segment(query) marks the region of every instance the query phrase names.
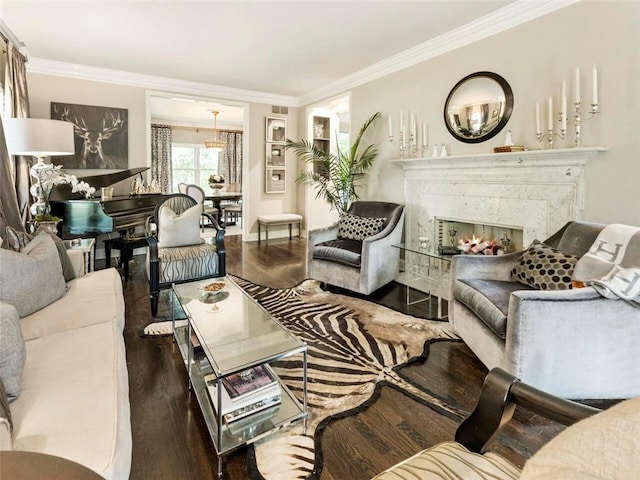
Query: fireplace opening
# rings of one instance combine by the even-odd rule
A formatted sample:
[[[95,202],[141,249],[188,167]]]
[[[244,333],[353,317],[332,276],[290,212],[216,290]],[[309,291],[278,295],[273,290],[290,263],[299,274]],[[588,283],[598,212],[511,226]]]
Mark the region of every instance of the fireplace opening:
[[[435,217],[436,233],[436,241],[439,252],[455,254],[474,254],[497,255],[523,250],[523,227],[519,226],[493,223],[479,223],[469,220],[441,217]]]

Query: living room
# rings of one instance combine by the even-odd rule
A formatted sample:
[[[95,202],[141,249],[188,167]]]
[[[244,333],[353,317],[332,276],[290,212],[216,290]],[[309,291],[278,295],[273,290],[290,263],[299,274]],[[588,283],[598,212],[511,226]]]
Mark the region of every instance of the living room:
[[[273,105],[288,106],[286,117],[289,139],[305,138],[310,110],[335,98],[348,95],[352,135],[375,111],[384,114],[366,140],[377,147],[380,154],[369,171],[362,199],[408,204],[407,179],[401,164],[398,139],[400,112],[416,114],[420,136],[422,121],[428,126],[429,156],[433,145],[444,145],[450,157],[492,154],[493,148],[503,146],[508,129],[515,144],[535,149],[548,147],[547,136],[540,143],[536,137],[536,102],[546,109],[548,96],[553,96],[555,108],[559,109],[562,80],[566,80],[572,100],[576,66],[582,70],[583,102],[588,106],[592,100],[592,67],[597,65],[599,110],[591,119],[586,113],[581,125],[582,147],[602,147],[581,166],[579,179],[571,185],[582,193],[581,200],[566,210],[570,220],[640,225],[638,181],[640,170],[636,157],[640,142],[631,125],[640,104],[635,88],[640,74],[640,63],[637,50],[640,9],[638,2],[581,1],[558,4],[544,2],[549,11],[536,17],[529,2],[513,2],[503,14],[494,16],[491,23],[475,25],[392,58],[389,63],[357,72],[315,91],[292,95],[269,92],[252,96],[238,90],[220,88],[145,75],[109,75],[110,71],[87,67],[68,68],[72,64],[35,58],[26,66],[31,118],[50,118],[51,101],[73,104],[115,106],[129,110],[129,168],[150,167],[148,99],[158,92],[176,92],[177,96],[229,102],[244,106],[246,114],[243,125],[245,140],[243,236],[228,243],[228,272],[247,278],[258,284],[271,278],[254,272],[279,267],[259,253],[257,216],[293,212],[309,217],[312,195],[294,180],[300,165],[289,151],[286,192],[276,195],[264,193],[265,118],[273,115]],[[443,106],[453,86],[468,74],[481,71],[496,72],[507,80],[513,92],[514,106],[507,127],[494,137],[482,143],[464,143],[452,138],[443,120]],[[292,286],[306,277],[299,278],[305,252],[291,250],[285,227],[275,231],[274,243],[269,246],[277,259],[297,273],[284,275]],[[8,2],[7,16],[2,18],[29,50],[29,31],[20,20],[10,21],[18,2]],[[575,126],[571,115],[565,138],[554,137],[553,149],[571,149],[575,142]],[[479,392],[481,366],[477,359],[469,361],[474,393]],[[417,236],[417,217],[406,216],[405,235]],[[147,440],[142,447],[149,462],[153,461],[153,440]],[[481,207],[473,204],[469,207],[474,217],[493,223],[479,212]],[[155,339],[148,347],[151,351],[171,346]],[[540,235],[551,236],[557,229],[552,221]],[[138,462],[136,478],[149,478]],[[77,175],[104,173],[77,170],[70,172]],[[185,380],[169,373],[182,389]],[[125,297],[133,296],[131,284],[125,288]],[[207,429],[199,419],[194,431]],[[145,294],[136,292],[136,299],[146,302]],[[138,264],[131,275],[143,275]],[[454,422],[448,417],[446,429],[452,430]],[[287,254],[296,259],[295,265],[289,265]],[[303,243],[309,225],[304,222]],[[574,181],[573,175],[566,174],[568,184]],[[267,263],[260,266],[250,265],[250,261]],[[478,33],[481,26],[492,34]]]

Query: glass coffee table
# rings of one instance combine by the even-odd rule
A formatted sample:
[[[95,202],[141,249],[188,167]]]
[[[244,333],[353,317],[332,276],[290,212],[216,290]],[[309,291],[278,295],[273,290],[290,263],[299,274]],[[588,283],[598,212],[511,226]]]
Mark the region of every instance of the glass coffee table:
[[[173,316],[174,337],[185,363],[189,378],[189,387],[195,394],[202,412],[218,457],[218,478],[222,477],[222,456],[241,446],[249,444],[295,421],[304,420],[306,430],[307,406],[307,345],[292,334],[228,277],[174,285],[172,299],[179,302],[187,317],[186,325],[176,327],[175,312]],[[223,378],[300,353],[302,360],[303,390],[300,402],[275,374],[281,388],[281,402],[277,405],[232,422],[226,422],[218,412],[224,411],[221,404]],[[216,292],[203,292],[203,287],[214,282],[224,282],[224,288]],[[217,389],[217,405],[213,406],[211,388]]]

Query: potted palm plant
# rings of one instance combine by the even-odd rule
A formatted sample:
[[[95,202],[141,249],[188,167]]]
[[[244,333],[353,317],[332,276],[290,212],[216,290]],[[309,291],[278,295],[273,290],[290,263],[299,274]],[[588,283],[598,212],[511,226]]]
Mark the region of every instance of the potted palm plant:
[[[297,182],[314,186],[317,193],[316,197],[325,199],[332,209],[336,209],[340,215],[348,210],[350,203],[359,198],[357,188],[375,159],[378,153],[375,145],[369,145],[361,148],[362,137],[374,121],[380,117],[380,112],[376,112],[364,123],[351,147],[345,150],[338,148],[336,153],[325,152],[314,146],[312,142],[306,140],[294,141],[287,139],[285,148],[294,150],[310,168],[300,173]]]

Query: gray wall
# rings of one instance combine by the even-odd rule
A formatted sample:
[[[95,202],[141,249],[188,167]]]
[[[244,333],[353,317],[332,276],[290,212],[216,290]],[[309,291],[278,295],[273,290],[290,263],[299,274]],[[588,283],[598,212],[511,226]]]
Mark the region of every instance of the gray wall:
[[[150,166],[150,156],[147,131],[147,113],[146,100],[147,90],[143,88],[48,75],[28,73],[28,84],[31,108],[31,116],[35,118],[50,118],[50,101],[99,106],[127,108],[129,116],[129,168]],[[243,227],[249,231],[249,239],[257,239],[257,215],[287,212],[297,212],[297,187],[295,180],[297,169],[296,162],[291,153],[287,153],[287,191],[283,194],[265,194],[264,179],[265,139],[265,116],[271,116],[271,105],[252,103],[248,106],[250,126],[249,131],[244,133],[247,144],[245,163],[245,179],[244,183],[245,202]],[[297,110],[291,107],[287,116],[288,137],[297,138]],[[108,173],[106,170],[77,170],[68,172],[79,176]],[[129,181],[118,184],[115,193],[129,194]]]
[[[465,144],[454,139],[445,128],[443,121],[443,106],[451,88],[462,78],[472,72],[487,70],[501,74],[512,85],[515,101],[513,114],[506,128],[512,130],[514,142],[536,149],[534,105],[537,100],[542,104],[549,95],[559,96],[561,80],[567,78],[569,102],[572,98],[573,70],[578,65],[582,71],[582,102],[591,100],[591,69],[595,63],[599,69],[599,99],[602,112],[594,120],[583,122],[583,146],[603,145],[610,150],[592,160],[587,169],[587,197],[584,217],[589,220],[608,223],[613,222],[640,225],[640,137],[635,124],[640,115],[640,2],[589,2],[578,3],[518,27],[351,90],[352,133],[375,111],[393,115],[397,123],[400,110],[417,112],[418,119],[430,122],[430,143],[447,143],[451,155],[492,152],[492,147],[504,144],[506,129],[488,142],[477,144]],[[388,160],[399,155],[387,141],[388,129],[386,118],[378,126],[372,139],[379,146],[380,156],[370,176],[366,197],[401,202],[403,198],[403,175],[400,167],[390,164]],[[567,140],[555,142],[558,148],[572,146],[574,135],[570,130]]]

